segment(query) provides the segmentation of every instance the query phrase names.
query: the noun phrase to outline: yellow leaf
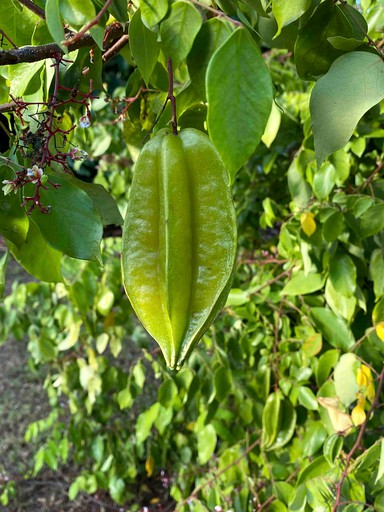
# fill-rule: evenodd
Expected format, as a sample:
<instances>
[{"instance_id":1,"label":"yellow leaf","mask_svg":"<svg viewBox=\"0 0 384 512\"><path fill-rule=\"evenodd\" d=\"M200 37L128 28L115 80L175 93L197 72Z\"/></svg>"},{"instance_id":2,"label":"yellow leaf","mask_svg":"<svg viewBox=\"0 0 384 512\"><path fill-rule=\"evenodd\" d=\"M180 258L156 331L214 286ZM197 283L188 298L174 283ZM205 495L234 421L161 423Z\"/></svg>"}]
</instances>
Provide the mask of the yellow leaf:
<instances>
[{"instance_id":1,"label":"yellow leaf","mask_svg":"<svg viewBox=\"0 0 384 512\"><path fill-rule=\"evenodd\" d=\"M368 382L373 382L373 379L372 374L370 368L366 365L362 364L364 365L361 365L362 372L364 373L367 378Z\"/></svg>"},{"instance_id":2,"label":"yellow leaf","mask_svg":"<svg viewBox=\"0 0 384 512\"><path fill-rule=\"evenodd\" d=\"M154 467L154 459L152 455L149 455L146 460L145 465L145 469L148 477L151 477L153 473Z\"/></svg>"},{"instance_id":3,"label":"yellow leaf","mask_svg":"<svg viewBox=\"0 0 384 512\"><path fill-rule=\"evenodd\" d=\"M313 213L309 212L305 213L303 213L300 218L301 227L304 232L307 236L311 236L316 230L316 222L315 222Z\"/></svg>"},{"instance_id":4,"label":"yellow leaf","mask_svg":"<svg viewBox=\"0 0 384 512\"><path fill-rule=\"evenodd\" d=\"M355 426L358 426L365 422L366 417L366 414L364 410L359 403L358 405L356 405L352 411L351 415L352 421Z\"/></svg>"},{"instance_id":5,"label":"yellow leaf","mask_svg":"<svg viewBox=\"0 0 384 512\"><path fill-rule=\"evenodd\" d=\"M370 382L367 389L367 395L368 399L372 402L374 400L375 394L375 390L374 383L372 382Z\"/></svg>"},{"instance_id":6,"label":"yellow leaf","mask_svg":"<svg viewBox=\"0 0 384 512\"><path fill-rule=\"evenodd\" d=\"M342 435L347 435L352 427L352 422L351 417L340 409L340 404L338 398L326 397L318 397L318 401L328 412L333 429L338 433Z\"/></svg>"},{"instance_id":7,"label":"yellow leaf","mask_svg":"<svg viewBox=\"0 0 384 512\"><path fill-rule=\"evenodd\" d=\"M364 387L368 385L368 380L366 375L361 366L357 369L356 376L356 380L359 387Z\"/></svg>"},{"instance_id":8,"label":"yellow leaf","mask_svg":"<svg viewBox=\"0 0 384 512\"><path fill-rule=\"evenodd\" d=\"M376 326L376 333L380 340L383 341L384 341L384 321L380 321Z\"/></svg>"}]
</instances>

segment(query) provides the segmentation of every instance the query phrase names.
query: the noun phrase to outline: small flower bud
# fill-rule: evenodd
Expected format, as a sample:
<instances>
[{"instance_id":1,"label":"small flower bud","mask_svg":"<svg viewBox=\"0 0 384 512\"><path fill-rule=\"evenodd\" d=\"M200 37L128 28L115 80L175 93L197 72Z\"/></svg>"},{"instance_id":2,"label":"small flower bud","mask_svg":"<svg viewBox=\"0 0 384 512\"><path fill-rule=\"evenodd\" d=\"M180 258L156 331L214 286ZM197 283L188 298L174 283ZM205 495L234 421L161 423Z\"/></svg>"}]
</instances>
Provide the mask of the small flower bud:
<instances>
[{"instance_id":1,"label":"small flower bud","mask_svg":"<svg viewBox=\"0 0 384 512\"><path fill-rule=\"evenodd\" d=\"M90 119L88 115L83 115L79 120L79 124L81 128L86 128L90 127L91 124Z\"/></svg>"}]
</instances>

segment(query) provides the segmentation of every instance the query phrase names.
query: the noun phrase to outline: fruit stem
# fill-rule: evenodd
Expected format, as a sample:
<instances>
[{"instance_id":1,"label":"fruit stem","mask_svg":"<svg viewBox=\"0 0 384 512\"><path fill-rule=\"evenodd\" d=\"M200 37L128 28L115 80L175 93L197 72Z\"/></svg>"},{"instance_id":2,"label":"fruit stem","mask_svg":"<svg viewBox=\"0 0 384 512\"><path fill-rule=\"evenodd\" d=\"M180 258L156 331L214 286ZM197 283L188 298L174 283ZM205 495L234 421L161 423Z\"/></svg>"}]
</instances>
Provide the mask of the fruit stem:
<instances>
[{"instance_id":1,"label":"fruit stem","mask_svg":"<svg viewBox=\"0 0 384 512\"><path fill-rule=\"evenodd\" d=\"M171 102L172 108L172 118L171 122L174 135L178 135L177 124L176 100L176 99L173 92L173 74L172 59L168 58L167 64L169 80L169 87L168 92L167 101L169 100Z\"/></svg>"}]
</instances>

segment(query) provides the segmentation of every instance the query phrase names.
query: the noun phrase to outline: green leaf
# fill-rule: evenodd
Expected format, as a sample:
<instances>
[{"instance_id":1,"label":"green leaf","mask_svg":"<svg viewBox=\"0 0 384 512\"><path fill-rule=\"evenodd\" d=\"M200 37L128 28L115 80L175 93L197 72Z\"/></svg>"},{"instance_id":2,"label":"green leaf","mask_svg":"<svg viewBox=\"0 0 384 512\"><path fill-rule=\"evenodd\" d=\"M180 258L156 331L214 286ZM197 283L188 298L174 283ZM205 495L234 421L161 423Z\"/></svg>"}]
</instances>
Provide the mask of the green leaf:
<instances>
[{"instance_id":1,"label":"green leaf","mask_svg":"<svg viewBox=\"0 0 384 512\"><path fill-rule=\"evenodd\" d=\"M335 366L339 358L340 354L339 350L331 349L322 354L319 359L316 371L316 381L319 389L329 376L332 370Z\"/></svg>"},{"instance_id":2,"label":"green leaf","mask_svg":"<svg viewBox=\"0 0 384 512\"><path fill-rule=\"evenodd\" d=\"M367 32L367 25L365 19L352 7L348 5L337 5L331 0L325 0L316 9L313 14L309 19L300 29L297 38L294 51L296 65L299 76L306 80L312 80L326 73L334 60L341 56L344 52L334 48L328 39L334 36L340 36L359 39L363 42L364 37ZM344 81L344 86L348 83Z\"/></svg>"},{"instance_id":3,"label":"green leaf","mask_svg":"<svg viewBox=\"0 0 384 512\"><path fill-rule=\"evenodd\" d=\"M158 415L160 408L160 403L156 401L151 407L140 414L137 419L136 426L136 443L142 443L147 439L150 434L151 429Z\"/></svg>"},{"instance_id":4,"label":"green leaf","mask_svg":"<svg viewBox=\"0 0 384 512\"><path fill-rule=\"evenodd\" d=\"M267 449L272 446L276 440L279 429L280 413L280 409L282 398L281 392L278 391L269 395L267 399L263 410L262 421L262 439L261 444L264 449Z\"/></svg>"},{"instance_id":5,"label":"green leaf","mask_svg":"<svg viewBox=\"0 0 384 512\"><path fill-rule=\"evenodd\" d=\"M348 297L343 294L336 288L332 284L331 280L327 279L325 290L325 298L328 304L332 310L336 315L340 315L344 318L349 322L351 321L355 312L357 301L356 297L352 296Z\"/></svg>"},{"instance_id":6,"label":"green leaf","mask_svg":"<svg viewBox=\"0 0 384 512\"><path fill-rule=\"evenodd\" d=\"M161 405L166 408L173 406L174 401L178 394L178 389L174 381L169 379L163 381L158 390L158 400Z\"/></svg>"},{"instance_id":7,"label":"green leaf","mask_svg":"<svg viewBox=\"0 0 384 512\"><path fill-rule=\"evenodd\" d=\"M300 472L297 482L297 487L312 479L320 476L324 477L328 471L330 471L331 467L327 461L324 456L320 456L315 459L307 466Z\"/></svg>"},{"instance_id":8,"label":"green leaf","mask_svg":"<svg viewBox=\"0 0 384 512\"><path fill-rule=\"evenodd\" d=\"M217 435L215 429L212 424L207 424L203 429L198 432L197 436L197 440L198 460L200 465L206 464L211 458L215 450L217 441Z\"/></svg>"},{"instance_id":9,"label":"green leaf","mask_svg":"<svg viewBox=\"0 0 384 512\"><path fill-rule=\"evenodd\" d=\"M212 141L223 160L233 180L237 172L252 155L257 147L263 134L272 108L273 90L270 74L261 55L260 51L246 29L238 28L214 54L207 69L206 85L208 104L208 130Z\"/></svg>"},{"instance_id":10,"label":"green leaf","mask_svg":"<svg viewBox=\"0 0 384 512\"><path fill-rule=\"evenodd\" d=\"M160 45L157 39L157 34L146 27L142 21L140 10L138 9L133 16L129 25L129 39L132 55L147 86L151 75L157 61L160 49Z\"/></svg>"},{"instance_id":11,"label":"green leaf","mask_svg":"<svg viewBox=\"0 0 384 512\"><path fill-rule=\"evenodd\" d=\"M336 211L330 215L326 220L323 225L322 230L323 237L325 241L330 242L334 241L340 236L344 229L344 218L342 212Z\"/></svg>"},{"instance_id":12,"label":"green leaf","mask_svg":"<svg viewBox=\"0 0 384 512\"><path fill-rule=\"evenodd\" d=\"M349 255L341 253L337 253L332 257L330 258L329 267L329 278L335 290L346 297L350 297L355 293L356 287L357 271L354 262Z\"/></svg>"},{"instance_id":13,"label":"green leaf","mask_svg":"<svg viewBox=\"0 0 384 512\"><path fill-rule=\"evenodd\" d=\"M126 388L122 390L117 394L117 400L120 410L126 409L131 407L134 401L134 399L131 392L129 388Z\"/></svg>"},{"instance_id":14,"label":"green leaf","mask_svg":"<svg viewBox=\"0 0 384 512\"><path fill-rule=\"evenodd\" d=\"M362 116L372 107L384 98L384 64L380 56L372 53L362 52L352 52L338 58L332 65L328 73L318 81L312 91L310 102L310 108L313 126L314 140L317 162L320 166L327 156L344 146L348 141Z\"/></svg>"},{"instance_id":15,"label":"green leaf","mask_svg":"<svg viewBox=\"0 0 384 512\"><path fill-rule=\"evenodd\" d=\"M46 191L42 189L40 195L42 204L49 209L49 213L44 213L36 206L30 216L38 226L45 240L54 248L71 257L96 261L100 261L100 244L102 236L102 225L100 217L91 200L85 192L73 184L63 176L54 175L50 177L54 183L61 186L56 189L49 187ZM33 193L33 189L26 187Z\"/></svg>"},{"instance_id":16,"label":"green leaf","mask_svg":"<svg viewBox=\"0 0 384 512\"><path fill-rule=\"evenodd\" d=\"M287 179L288 177L288 187L293 200L298 207L305 208L312 196L311 189L305 177L305 173L307 165L308 156L307 152L304 151L294 158L288 170Z\"/></svg>"},{"instance_id":17,"label":"green leaf","mask_svg":"<svg viewBox=\"0 0 384 512\"><path fill-rule=\"evenodd\" d=\"M313 190L316 196L320 201L328 197L332 190L335 185L336 177L336 172L335 168L332 164L328 163L324 163L320 168L315 174L313 180Z\"/></svg>"},{"instance_id":18,"label":"green leaf","mask_svg":"<svg viewBox=\"0 0 384 512\"><path fill-rule=\"evenodd\" d=\"M212 18L203 24L195 39L191 50L187 58L187 63L193 89L198 100L206 100L205 83L206 71L211 58L217 49L227 40L231 33L231 31L227 23L220 19L216 18Z\"/></svg>"},{"instance_id":19,"label":"green leaf","mask_svg":"<svg viewBox=\"0 0 384 512\"><path fill-rule=\"evenodd\" d=\"M384 255L382 249L375 249L371 254L370 262L369 267L369 274L370 278L373 282L374 291L376 300L380 298L384 293ZM1 203L0 205L0 211L1 209Z\"/></svg>"},{"instance_id":20,"label":"green leaf","mask_svg":"<svg viewBox=\"0 0 384 512\"><path fill-rule=\"evenodd\" d=\"M41 21L38 15L34 14L30 9L13 0L2 0L0 3L0 28L12 41L15 45L19 47L31 44L32 37L38 23ZM4 49L9 49L9 47L4 47Z\"/></svg>"},{"instance_id":21,"label":"green leaf","mask_svg":"<svg viewBox=\"0 0 384 512\"><path fill-rule=\"evenodd\" d=\"M361 216L360 221L360 228L359 226L360 235L363 239L374 235L380 232L384 229L384 203L380 203L371 207Z\"/></svg>"},{"instance_id":22,"label":"green leaf","mask_svg":"<svg viewBox=\"0 0 384 512\"><path fill-rule=\"evenodd\" d=\"M78 321L76 322L72 322L70 325L68 334L63 340L62 339L58 345L58 350L61 351L67 350L73 347L77 342L79 338L82 321Z\"/></svg>"},{"instance_id":23,"label":"green leaf","mask_svg":"<svg viewBox=\"0 0 384 512\"><path fill-rule=\"evenodd\" d=\"M40 280L50 282L62 282L63 280L61 273L61 265L62 253L55 250L46 243L38 228L34 222L30 222L28 232L24 243L19 246L10 243L11 253L21 266L29 273Z\"/></svg>"},{"instance_id":24,"label":"green leaf","mask_svg":"<svg viewBox=\"0 0 384 512\"><path fill-rule=\"evenodd\" d=\"M59 0L60 10L62 16L65 21L70 25L76 28L79 28L88 23L94 19L96 15L95 7L91 0Z\"/></svg>"},{"instance_id":25,"label":"green leaf","mask_svg":"<svg viewBox=\"0 0 384 512\"><path fill-rule=\"evenodd\" d=\"M278 429L276 438L272 445L265 446L266 451L278 450L287 444L291 439L294 433L296 425L296 411L293 406L289 400L284 398L281 402L280 406L279 417Z\"/></svg>"},{"instance_id":26,"label":"green leaf","mask_svg":"<svg viewBox=\"0 0 384 512\"><path fill-rule=\"evenodd\" d=\"M10 91L13 96L18 97L22 97L30 83L35 76L41 82L40 75L41 71L44 69L45 65L44 60L39 62L27 63L23 63L17 64L10 66L9 73L9 79L11 83Z\"/></svg>"},{"instance_id":27,"label":"green leaf","mask_svg":"<svg viewBox=\"0 0 384 512\"><path fill-rule=\"evenodd\" d=\"M342 449L343 445L343 437L336 433L329 435L324 444L323 453L325 458L330 465L334 464Z\"/></svg>"},{"instance_id":28,"label":"green leaf","mask_svg":"<svg viewBox=\"0 0 384 512\"><path fill-rule=\"evenodd\" d=\"M380 457L379 466L377 474L375 481L375 485L377 483L384 474L384 438L381 442Z\"/></svg>"},{"instance_id":29,"label":"green leaf","mask_svg":"<svg viewBox=\"0 0 384 512\"><path fill-rule=\"evenodd\" d=\"M384 297L381 297L374 307L372 313L372 318L373 324L376 324L380 322L384 321Z\"/></svg>"},{"instance_id":30,"label":"green leaf","mask_svg":"<svg viewBox=\"0 0 384 512\"><path fill-rule=\"evenodd\" d=\"M5 290L5 277L7 265L9 257L9 251L7 250L0 258L0 301L3 299Z\"/></svg>"},{"instance_id":31,"label":"green leaf","mask_svg":"<svg viewBox=\"0 0 384 512\"><path fill-rule=\"evenodd\" d=\"M59 0L47 0L45 6L46 21L50 33L54 41L58 44L65 40L64 25L61 17L60 10Z\"/></svg>"},{"instance_id":32,"label":"green leaf","mask_svg":"<svg viewBox=\"0 0 384 512\"><path fill-rule=\"evenodd\" d=\"M336 393L341 403L347 407L352 404L356 400L359 390L359 386L356 379L356 371L360 364L354 353L348 353L341 356L339 361L335 367L334 374L334 380Z\"/></svg>"},{"instance_id":33,"label":"green leaf","mask_svg":"<svg viewBox=\"0 0 384 512\"><path fill-rule=\"evenodd\" d=\"M316 398L312 390L309 388L305 386L300 386L298 392L298 399L300 404L304 407L309 410L317 410L318 408L318 403Z\"/></svg>"},{"instance_id":34,"label":"green leaf","mask_svg":"<svg viewBox=\"0 0 384 512\"><path fill-rule=\"evenodd\" d=\"M272 4L272 11L274 15L278 25L278 30L275 36L276 37L280 34L283 27L291 23L297 19L308 10L311 6L313 0L274 0Z\"/></svg>"},{"instance_id":35,"label":"green leaf","mask_svg":"<svg viewBox=\"0 0 384 512\"><path fill-rule=\"evenodd\" d=\"M186 58L192 47L195 38L199 31L202 24L202 18L198 10L192 4L182 1L177 1L171 5L170 11L166 19L162 22L160 27L161 45L163 52L166 58L172 58L173 68L176 69L182 61Z\"/></svg>"},{"instance_id":36,"label":"green leaf","mask_svg":"<svg viewBox=\"0 0 384 512\"><path fill-rule=\"evenodd\" d=\"M347 351L351 348L355 341L354 337L343 318L337 316L331 311L325 308L316 307L311 309L311 315L317 328L328 342L335 347Z\"/></svg>"},{"instance_id":37,"label":"green leaf","mask_svg":"<svg viewBox=\"0 0 384 512\"><path fill-rule=\"evenodd\" d=\"M286 295L303 295L307 294L312 293L319 290L324 286L325 278L322 274L315 273L311 273L307 274L301 270L293 273L291 278L285 286L281 292L281 294Z\"/></svg>"},{"instance_id":38,"label":"green leaf","mask_svg":"<svg viewBox=\"0 0 384 512\"><path fill-rule=\"evenodd\" d=\"M143 23L149 28L153 27L157 24L164 18L167 13L168 9L168 0L140 0L140 6L141 14Z\"/></svg>"},{"instance_id":39,"label":"green leaf","mask_svg":"<svg viewBox=\"0 0 384 512\"><path fill-rule=\"evenodd\" d=\"M223 401L231 390L232 386L232 375L230 369L224 366L220 366L215 372L214 377L215 397L219 402Z\"/></svg>"},{"instance_id":40,"label":"green leaf","mask_svg":"<svg viewBox=\"0 0 384 512\"><path fill-rule=\"evenodd\" d=\"M315 422L311 422L306 428L304 437L302 441L303 443L303 457L312 457L323 446L324 442L327 437L327 433L321 421L317 421Z\"/></svg>"},{"instance_id":41,"label":"green leaf","mask_svg":"<svg viewBox=\"0 0 384 512\"><path fill-rule=\"evenodd\" d=\"M266 126L263 134L261 140L269 149L278 133L280 127L281 119L281 111L273 101L271 112Z\"/></svg>"},{"instance_id":42,"label":"green leaf","mask_svg":"<svg viewBox=\"0 0 384 512\"><path fill-rule=\"evenodd\" d=\"M121 504L125 501L124 496L125 485L124 480L123 480L115 475L114 475L110 478L109 483L109 491L112 498L117 504Z\"/></svg>"},{"instance_id":43,"label":"green leaf","mask_svg":"<svg viewBox=\"0 0 384 512\"><path fill-rule=\"evenodd\" d=\"M75 186L84 190L92 201L95 208L99 214L103 225L122 225L123 220L115 201L109 192L101 185L92 183L88 183L68 176L70 182Z\"/></svg>"},{"instance_id":44,"label":"green leaf","mask_svg":"<svg viewBox=\"0 0 384 512\"><path fill-rule=\"evenodd\" d=\"M14 194L12 191L10 194L4 195L3 191L0 187L0 233L9 240L19 247L25 241L29 227L29 220L24 210L21 206L22 200L19 193ZM0 182L4 179L12 180L15 177L13 172L8 166L0 166Z\"/></svg>"},{"instance_id":45,"label":"green leaf","mask_svg":"<svg viewBox=\"0 0 384 512\"><path fill-rule=\"evenodd\" d=\"M127 4L126 0L113 0L112 4L109 9L111 13L114 18L121 23L126 23L128 20L128 13Z\"/></svg>"},{"instance_id":46,"label":"green leaf","mask_svg":"<svg viewBox=\"0 0 384 512\"><path fill-rule=\"evenodd\" d=\"M328 37L328 41L336 50L352 51L361 46L362 46L363 42L361 39L349 38L344 37L340 36L330 36L332 37Z\"/></svg>"}]
</instances>

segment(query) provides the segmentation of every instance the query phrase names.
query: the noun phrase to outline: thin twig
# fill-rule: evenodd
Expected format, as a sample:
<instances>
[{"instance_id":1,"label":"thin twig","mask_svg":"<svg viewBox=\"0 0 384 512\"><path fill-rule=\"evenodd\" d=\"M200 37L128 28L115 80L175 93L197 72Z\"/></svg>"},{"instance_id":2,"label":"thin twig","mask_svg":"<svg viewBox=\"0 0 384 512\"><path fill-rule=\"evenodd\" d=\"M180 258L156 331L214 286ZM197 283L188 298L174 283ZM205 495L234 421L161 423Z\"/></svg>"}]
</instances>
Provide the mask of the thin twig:
<instances>
[{"instance_id":1,"label":"thin twig","mask_svg":"<svg viewBox=\"0 0 384 512\"><path fill-rule=\"evenodd\" d=\"M197 0L190 0L191 2L192 3L216 15L217 17L225 19L230 22L236 26L240 27L243 26L242 23L237 20L235 20L221 11L205 4L205 3L201 2Z\"/></svg>"},{"instance_id":2,"label":"thin twig","mask_svg":"<svg viewBox=\"0 0 384 512\"><path fill-rule=\"evenodd\" d=\"M106 62L120 52L122 48L123 48L127 45L129 40L129 35L125 34L119 38L102 56L102 61Z\"/></svg>"},{"instance_id":3,"label":"thin twig","mask_svg":"<svg viewBox=\"0 0 384 512\"><path fill-rule=\"evenodd\" d=\"M19 3L23 5L29 9L31 11L38 16L43 20L45 20L46 19L44 10L42 9L33 2L30 0L19 0Z\"/></svg>"},{"instance_id":4,"label":"thin twig","mask_svg":"<svg viewBox=\"0 0 384 512\"><path fill-rule=\"evenodd\" d=\"M62 43L64 46L69 46L77 41L84 36L89 29L98 24L98 23L106 11L112 3L113 0L107 0L105 4L99 12L95 17L95 18L85 25L82 30L77 33L71 38L67 40Z\"/></svg>"},{"instance_id":5,"label":"thin twig","mask_svg":"<svg viewBox=\"0 0 384 512\"><path fill-rule=\"evenodd\" d=\"M50 58L54 58L59 54L63 56L65 52L56 43L50 43L40 46L26 46L19 48L8 50L0 51L0 66L5 65L10 65L29 62L36 62ZM71 52L80 48L87 47L93 47L96 43L90 34L86 34L79 38L68 46L68 51ZM107 40L111 41L119 37L123 36L124 32L122 25L118 23L114 23L109 30L107 36Z\"/></svg>"},{"instance_id":6,"label":"thin twig","mask_svg":"<svg viewBox=\"0 0 384 512\"><path fill-rule=\"evenodd\" d=\"M384 161L379 163L375 169L371 174L364 182L361 186L360 188L363 189L367 186L371 184L374 178L380 171L384 166Z\"/></svg>"},{"instance_id":7,"label":"thin twig","mask_svg":"<svg viewBox=\"0 0 384 512\"><path fill-rule=\"evenodd\" d=\"M289 270L284 271L274 278L268 281L261 286L256 290L250 293L253 294L251 295L257 294L262 290L278 281L282 278L286 276L290 276L292 272L292 269L287 269Z\"/></svg>"},{"instance_id":8,"label":"thin twig","mask_svg":"<svg viewBox=\"0 0 384 512\"><path fill-rule=\"evenodd\" d=\"M336 485L336 496L334 505L331 512L337 512L339 507L341 504L341 499L342 487L344 482L348 475L351 461L355 453L360 447L363 438L366 431L369 420L375 409L378 407L381 393L384 381L384 368L380 374L376 392L375 397L372 403L371 407L367 413L366 418L363 424L361 425L359 433L355 443L345 459L345 466L342 474L340 479Z\"/></svg>"},{"instance_id":9,"label":"thin twig","mask_svg":"<svg viewBox=\"0 0 384 512\"><path fill-rule=\"evenodd\" d=\"M176 511L186 505L189 501L194 499L201 490L208 486L209 486L223 474L227 471L232 467L239 464L254 448L260 444L260 439L258 439L247 447L241 455L235 460L228 464L219 471L211 478L209 480L198 485L190 495L180 503L177 506Z\"/></svg>"}]
</instances>

